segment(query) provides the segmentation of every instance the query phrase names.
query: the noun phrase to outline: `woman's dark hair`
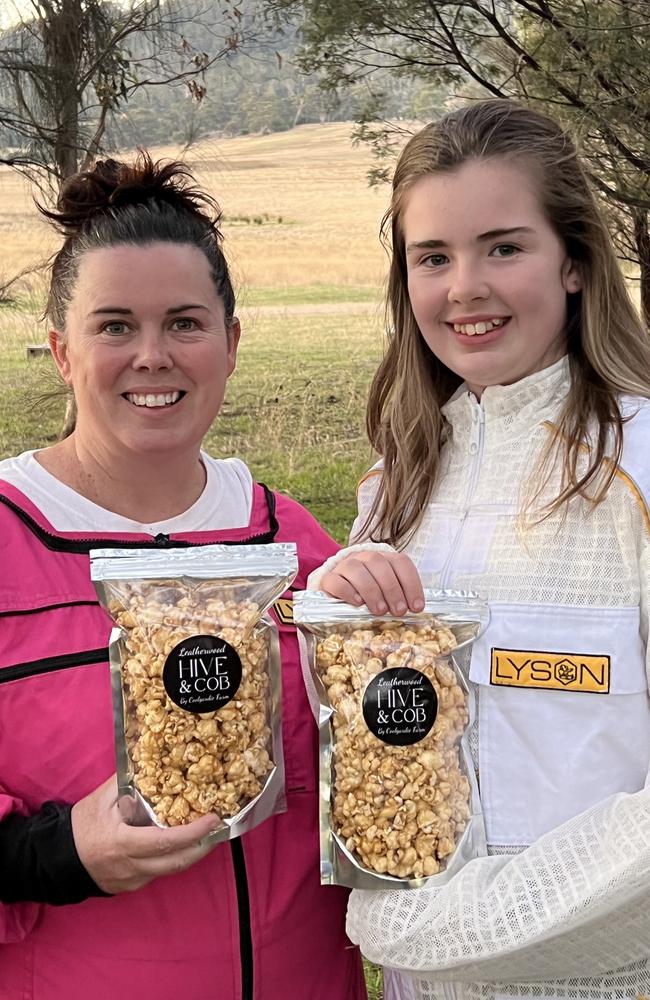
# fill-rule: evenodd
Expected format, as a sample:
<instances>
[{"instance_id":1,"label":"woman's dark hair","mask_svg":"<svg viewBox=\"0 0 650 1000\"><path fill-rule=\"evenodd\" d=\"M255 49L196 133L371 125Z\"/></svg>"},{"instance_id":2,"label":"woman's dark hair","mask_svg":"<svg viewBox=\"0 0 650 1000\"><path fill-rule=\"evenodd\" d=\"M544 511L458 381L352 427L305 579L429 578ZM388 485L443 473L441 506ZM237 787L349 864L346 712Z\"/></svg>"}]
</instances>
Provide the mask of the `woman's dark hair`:
<instances>
[{"instance_id":1,"label":"woman's dark hair","mask_svg":"<svg viewBox=\"0 0 650 1000\"><path fill-rule=\"evenodd\" d=\"M145 245L161 241L195 246L203 252L209 262L214 285L224 304L226 325L233 321L235 298L227 263L221 247L222 237L219 227L221 212L216 201L197 187L189 169L180 162L153 161L146 151L141 150L132 164L109 159L97 162L93 169L73 175L64 182L55 211L38 206L42 214L55 224L65 238L63 245L53 259L46 314L58 331L64 329L67 309L73 294L81 257L89 250L124 245Z\"/></svg>"}]
</instances>

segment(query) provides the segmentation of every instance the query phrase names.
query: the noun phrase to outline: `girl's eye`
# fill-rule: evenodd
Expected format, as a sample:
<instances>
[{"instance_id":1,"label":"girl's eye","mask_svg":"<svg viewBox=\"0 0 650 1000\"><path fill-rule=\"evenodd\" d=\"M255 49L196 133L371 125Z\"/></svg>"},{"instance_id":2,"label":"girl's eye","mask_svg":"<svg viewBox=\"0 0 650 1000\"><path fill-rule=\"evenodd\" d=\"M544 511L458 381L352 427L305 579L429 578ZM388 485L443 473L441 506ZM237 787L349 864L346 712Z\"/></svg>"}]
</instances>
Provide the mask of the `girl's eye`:
<instances>
[{"instance_id":1,"label":"girl's eye","mask_svg":"<svg viewBox=\"0 0 650 1000\"><path fill-rule=\"evenodd\" d=\"M500 244L491 251L492 254L498 257L510 257L515 255L519 250L519 248L513 245L507 244Z\"/></svg>"},{"instance_id":2,"label":"girl's eye","mask_svg":"<svg viewBox=\"0 0 650 1000\"><path fill-rule=\"evenodd\" d=\"M448 259L445 255L441 254L432 254L423 259L423 263L435 268L440 266L446 263Z\"/></svg>"},{"instance_id":3,"label":"girl's eye","mask_svg":"<svg viewBox=\"0 0 650 1000\"><path fill-rule=\"evenodd\" d=\"M172 323L172 328L178 332L188 332L196 329L196 321L188 317L183 318L178 318Z\"/></svg>"},{"instance_id":4,"label":"girl's eye","mask_svg":"<svg viewBox=\"0 0 650 1000\"><path fill-rule=\"evenodd\" d=\"M105 324L102 328L102 332L108 333L109 335L116 336L120 336L128 332L128 325L120 321L113 321Z\"/></svg>"}]
</instances>

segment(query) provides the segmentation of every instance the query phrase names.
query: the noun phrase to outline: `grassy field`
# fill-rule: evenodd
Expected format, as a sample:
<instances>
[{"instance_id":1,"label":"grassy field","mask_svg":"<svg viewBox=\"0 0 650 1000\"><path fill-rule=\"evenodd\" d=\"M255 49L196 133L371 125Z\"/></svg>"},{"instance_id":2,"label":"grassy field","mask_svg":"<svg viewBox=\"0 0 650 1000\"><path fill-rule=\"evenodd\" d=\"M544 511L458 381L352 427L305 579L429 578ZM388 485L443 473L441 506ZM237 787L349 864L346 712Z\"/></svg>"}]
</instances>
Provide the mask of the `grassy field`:
<instances>
[{"instance_id":1,"label":"grassy field","mask_svg":"<svg viewBox=\"0 0 650 1000\"><path fill-rule=\"evenodd\" d=\"M226 250L238 290L243 332L237 370L230 381L224 407L205 444L212 455L240 455L250 464L255 477L303 502L339 541L345 540L355 512L354 485L373 459L364 433L364 407L368 384L381 353L383 327L381 301L386 259L376 236L388 191L367 188L368 151L351 145L348 125L305 126L284 134L202 143L186 156L200 180L221 203ZM0 168L0 258L0 282L23 269L35 269L14 286L15 303L0 308L0 458L55 441L64 411L63 397L43 398L58 387L49 356L27 361L26 345L44 341L46 330L38 316L43 306L45 284L37 268L58 243L34 210L31 191L11 171ZM367 977L371 1000L382 997L381 972L368 966ZM165 148L160 155L176 156L178 151Z\"/></svg>"}]
</instances>

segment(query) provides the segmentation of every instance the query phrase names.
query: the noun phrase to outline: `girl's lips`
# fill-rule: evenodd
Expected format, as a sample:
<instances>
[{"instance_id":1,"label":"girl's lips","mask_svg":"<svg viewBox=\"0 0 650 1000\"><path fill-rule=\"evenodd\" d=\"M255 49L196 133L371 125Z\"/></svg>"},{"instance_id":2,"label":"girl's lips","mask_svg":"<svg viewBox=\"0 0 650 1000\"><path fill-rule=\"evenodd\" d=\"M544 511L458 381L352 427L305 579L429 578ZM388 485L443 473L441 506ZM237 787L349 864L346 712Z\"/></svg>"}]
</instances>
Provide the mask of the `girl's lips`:
<instances>
[{"instance_id":1,"label":"girl's lips","mask_svg":"<svg viewBox=\"0 0 650 1000\"><path fill-rule=\"evenodd\" d=\"M454 328L454 324L446 324L457 340L465 346L470 347L474 345L478 347L485 344L486 345L498 339L508 327L511 317L504 319L501 325L483 334L478 334L470 335L458 332Z\"/></svg>"}]
</instances>

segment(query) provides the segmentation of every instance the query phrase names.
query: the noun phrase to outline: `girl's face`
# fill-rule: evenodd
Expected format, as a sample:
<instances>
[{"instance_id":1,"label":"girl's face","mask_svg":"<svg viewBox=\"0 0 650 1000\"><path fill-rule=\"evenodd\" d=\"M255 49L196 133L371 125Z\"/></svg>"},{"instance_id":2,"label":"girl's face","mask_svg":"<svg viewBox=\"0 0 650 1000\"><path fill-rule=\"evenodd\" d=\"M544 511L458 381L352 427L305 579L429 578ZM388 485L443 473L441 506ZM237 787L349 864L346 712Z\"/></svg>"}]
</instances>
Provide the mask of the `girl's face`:
<instances>
[{"instance_id":1,"label":"girl's face","mask_svg":"<svg viewBox=\"0 0 650 1000\"><path fill-rule=\"evenodd\" d=\"M531 175L522 167L502 158L469 161L454 171L422 176L407 193L401 222L406 252L409 295L413 314L427 345L440 361L466 381L478 397L486 386L510 384L553 363L566 352L567 294L580 290L580 276L542 210Z\"/></svg>"},{"instance_id":2,"label":"girl's face","mask_svg":"<svg viewBox=\"0 0 650 1000\"><path fill-rule=\"evenodd\" d=\"M234 370L239 333L238 322L226 327L223 304L211 280L209 262L200 250L190 245L159 242L145 246L125 245L89 251L80 262L75 291L67 312L65 336L53 331L49 337L57 364L64 380L74 388L78 411L77 429L100 450L127 451L143 456L196 450L221 407L227 378Z\"/></svg>"}]
</instances>

